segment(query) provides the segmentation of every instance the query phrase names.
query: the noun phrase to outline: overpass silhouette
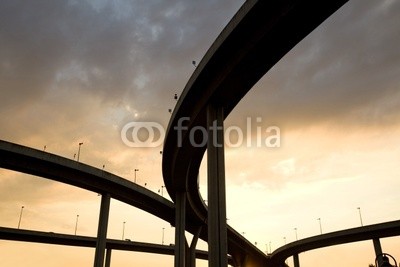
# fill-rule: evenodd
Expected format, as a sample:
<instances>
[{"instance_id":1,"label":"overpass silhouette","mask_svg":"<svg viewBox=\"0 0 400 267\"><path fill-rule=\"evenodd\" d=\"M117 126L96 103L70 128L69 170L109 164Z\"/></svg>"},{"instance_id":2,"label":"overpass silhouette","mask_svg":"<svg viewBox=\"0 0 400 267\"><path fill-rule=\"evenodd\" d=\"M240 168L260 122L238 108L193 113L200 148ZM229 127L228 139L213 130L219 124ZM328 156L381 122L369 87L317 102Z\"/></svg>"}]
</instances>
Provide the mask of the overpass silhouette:
<instances>
[{"instance_id":1,"label":"overpass silhouette","mask_svg":"<svg viewBox=\"0 0 400 267\"><path fill-rule=\"evenodd\" d=\"M244 4L220 34L197 67L180 96L169 123L164 143L162 169L165 186L173 202L167 200L145 188L105 171L87 165L45 152L0 140L0 167L49 179L75 186L99 193L102 197L97 236L94 238L38 232L16 229L0 228L1 239L92 247L96 248L94 263L95 267L110 266L111 249L131 250L154 253L175 255L175 267L195 266L195 258L207 258L210 266L225 266L229 264L236 266L284 266L286 258L293 256L295 260L295 267L300 265L298 256L300 252L327 246L372 239L377 255L380 249L379 238L398 235L400 226L399 221L345 230L297 241L280 248L270 255L266 255L226 223L225 180L223 129L223 121L257 81L300 41L343 5L347 0L318 1L314 0L297 1L293 0L269 1L248 1ZM175 245L171 246L112 240L106 238L110 201L111 197L143 210L168 222L175 227ZM198 190L198 175L200 165L206 150L208 154L208 205L206 205ZM195 250L198 238L208 242L209 247L208 252ZM207 130L209 141L203 144L203 137L199 131L192 131L200 127ZM192 233L194 237L191 244L186 243L185 231Z\"/></svg>"},{"instance_id":2,"label":"overpass silhouette","mask_svg":"<svg viewBox=\"0 0 400 267\"><path fill-rule=\"evenodd\" d=\"M175 208L172 202L147 189L125 179L83 163L31 148L0 140L0 167L45 178L86 189L101 194L105 198L109 196L150 213L174 225ZM164 245L122 240L106 239L104 233L100 233L95 237L82 236L0 227L0 239L19 241L94 248L103 252L105 265L99 260L94 259L95 265L111 267L111 250L120 250L169 255L176 255L176 245ZM394 221L349 229L311 237L290 243L276 250L270 255L264 255L266 263L259 265L250 265L249 261L244 265L237 265L232 254L228 258L228 263L233 266L283 266L283 262L290 256L298 257L299 253L310 250L329 246L366 240L373 240L378 254L381 253L379 238L395 236L400 235L400 221ZM243 246L242 254L251 253L247 248L252 247L257 251L258 249L228 225L228 229L232 234L230 242L234 242L238 249ZM199 259L209 260L208 251L194 250L187 256L191 256L190 260ZM107 221L106 217L100 215L99 222L99 229ZM196 228L192 225L187 225L189 231ZM104 247L99 246L99 240L103 239ZM100 208L104 211L104 205Z\"/></svg>"}]
</instances>

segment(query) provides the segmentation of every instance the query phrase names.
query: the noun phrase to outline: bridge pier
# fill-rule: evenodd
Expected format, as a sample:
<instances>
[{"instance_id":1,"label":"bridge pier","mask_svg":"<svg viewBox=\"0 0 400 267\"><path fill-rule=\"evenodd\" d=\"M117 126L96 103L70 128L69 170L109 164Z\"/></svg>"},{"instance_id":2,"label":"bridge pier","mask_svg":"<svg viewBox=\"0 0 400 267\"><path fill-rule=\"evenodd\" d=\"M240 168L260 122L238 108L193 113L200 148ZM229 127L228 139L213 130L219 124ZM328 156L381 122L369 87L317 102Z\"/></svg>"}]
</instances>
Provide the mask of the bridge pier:
<instances>
[{"instance_id":1,"label":"bridge pier","mask_svg":"<svg viewBox=\"0 0 400 267\"><path fill-rule=\"evenodd\" d=\"M105 267L110 267L111 265L111 259L112 249L107 249L106 252Z\"/></svg>"},{"instance_id":2,"label":"bridge pier","mask_svg":"<svg viewBox=\"0 0 400 267\"><path fill-rule=\"evenodd\" d=\"M191 244L189 248L189 254L188 258L189 258L188 266L191 267L195 267L196 265L196 248L198 240L202 230L202 226L199 226L199 227L192 239Z\"/></svg>"},{"instance_id":3,"label":"bridge pier","mask_svg":"<svg viewBox=\"0 0 400 267\"><path fill-rule=\"evenodd\" d=\"M109 213L110 205L110 194L106 193L102 195L101 202L99 218L98 227L97 239L96 246L94 263L94 267L103 267L104 265L104 259L106 247L107 230L108 224Z\"/></svg>"},{"instance_id":4,"label":"bridge pier","mask_svg":"<svg viewBox=\"0 0 400 267\"><path fill-rule=\"evenodd\" d=\"M176 205L175 224L175 252L174 267L185 267L186 259L185 261L186 255L186 247L187 247L185 235L186 210L186 192L177 192L175 201Z\"/></svg>"},{"instance_id":5,"label":"bridge pier","mask_svg":"<svg viewBox=\"0 0 400 267\"><path fill-rule=\"evenodd\" d=\"M375 257L378 257L378 255L382 255L382 249L381 245L380 240L379 238L374 238L373 241L374 249L375 253ZM379 267L382 263L382 257L378 258Z\"/></svg>"},{"instance_id":6,"label":"bridge pier","mask_svg":"<svg viewBox=\"0 0 400 267\"><path fill-rule=\"evenodd\" d=\"M210 103L207 109L208 143L207 144L208 168L208 240L209 262L209 267L224 267L228 265L227 254L227 236L226 213L225 171L224 158L224 139L223 122L224 118L223 113L223 108Z\"/></svg>"},{"instance_id":7,"label":"bridge pier","mask_svg":"<svg viewBox=\"0 0 400 267\"><path fill-rule=\"evenodd\" d=\"M293 255L294 267L300 267L299 255L297 254L295 254Z\"/></svg>"}]
</instances>

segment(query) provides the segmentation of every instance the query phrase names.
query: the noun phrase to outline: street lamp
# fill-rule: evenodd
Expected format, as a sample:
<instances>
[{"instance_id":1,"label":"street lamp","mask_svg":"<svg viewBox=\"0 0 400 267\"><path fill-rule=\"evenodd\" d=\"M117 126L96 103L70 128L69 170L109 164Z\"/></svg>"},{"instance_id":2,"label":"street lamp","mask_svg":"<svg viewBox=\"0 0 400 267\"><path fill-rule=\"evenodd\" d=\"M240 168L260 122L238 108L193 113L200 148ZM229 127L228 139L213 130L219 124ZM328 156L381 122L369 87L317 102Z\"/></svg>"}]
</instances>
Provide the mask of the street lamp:
<instances>
[{"instance_id":1,"label":"street lamp","mask_svg":"<svg viewBox=\"0 0 400 267\"><path fill-rule=\"evenodd\" d=\"M79 215L77 215L76 218L75 231L75 236L77 233L77 229L79 217Z\"/></svg>"},{"instance_id":2,"label":"street lamp","mask_svg":"<svg viewBox=\"0 0 400 267\"><path fill-rule=\"evenodd\" d=\"M138 170L139 172L139 169L134 169L134 175L135 173L134 180L135 184L136 182L136 174Z\"/></svg>"},{"instance_id":3,"label":"street lamp","mask_svg":"<svg viewBox=\"0 0 400 267\"><path fill-rule=\"evenodd\" d=\"M284 245L286 245L286 237L283 237L284 241Z\"/></svg>"},{"instance_id":4,"label":"street lamp","mask_svg":"<svg viewBox=\"0 0 400 267\"><path fill-rule=\"evenodd\" d=\"M159 194L161 191L161 195L163 198L163 188L166 186L161 186L161 189L158 190Z\"/></svg>"},{"instance_id":5,"label":"street lamp","mask_svg":"<svg viewBox=\"0 0 400 267\"><path fill-rule=\"evenodd\" d=\"M123 225L122 236L122 240L124 240L124 238L125 226L126 222L124 220Z\"/></svg>"},{"instance_id":6,"label":"street lamp","mask_svg":"<svg viewBox=\"0 0 400 267\"><path fill-rule=\"evenodd\" d=\"M297 229L298 228L294 228L296 238L296 242L298 240Z\"/></svg>"},{"instance_id":7,"label":"street lamp","mask_svg":"<svg viewBox=\"0 0 400 267\"><path fill-rule=\"evenodd\" d=\"M320 233L322 236L322 229L321 218L316 219L319 221Z\"/></svg>"},{"instance_id":8,"label":"street lamp","mask_svg":"<svg viewBox=\"0 0 400 267\"><path fill-rule=\"evenodd\" d=\"M79 162L80 154L81 146L83 143L84 142L80 142L79 144L77 157L77 161Z\"/></svg>"},{"instance_id":9,"label":"street lamp","mask_svg":"<svg viewBox=\"0 0 400 267\"><path fill-rule=\"evenodd\" d=\"M23 212L24 206L21 206L20 217L19 215L18 229L20 229L20 226Z\"/></svg>"},{"instance_id":10,"label":"street lamp","mask_svg":"<svg viewBox=\"0 0 400 267\"><path fill-rule=\"evenodd\" d=\"M361 208L359 207L357 207L357 208L359 212L359 214L361 226L363 226L363 224L361 212Z\"/></svg>"},{"instance_id":11,"label":"street lamp","mask_svg":"<svg viewBox=\"0 0 400 267\"><path fill-rule=\"evenodd\" d=\"M163 226L162 231L162 245L164 245L164 232L165 228Z\"/></svg>"}]
</instances>

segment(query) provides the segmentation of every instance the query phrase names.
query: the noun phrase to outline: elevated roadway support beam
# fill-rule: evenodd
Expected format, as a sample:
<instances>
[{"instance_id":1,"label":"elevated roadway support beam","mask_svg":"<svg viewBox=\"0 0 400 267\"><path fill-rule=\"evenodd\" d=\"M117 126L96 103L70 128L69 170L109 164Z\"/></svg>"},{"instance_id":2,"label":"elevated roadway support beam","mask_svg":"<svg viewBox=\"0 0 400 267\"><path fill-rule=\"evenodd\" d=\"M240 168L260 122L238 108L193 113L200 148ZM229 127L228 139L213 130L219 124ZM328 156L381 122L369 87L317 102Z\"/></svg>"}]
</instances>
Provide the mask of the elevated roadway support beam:
<instances>
[{"instance_id":1,"label":"elevated roadway support beam","mask_svg":"<svg viewBox=\"0 0 400 267\"><path fill-rule=\"evenodd\" d=\"M382 251L381 242L380 244L380 239L378 238L374 238L373 241L374 249L375 253L375 257L377 257L383 253ZM378 260L379 267L380 266L382 265L382 257L379 257Z\"/></svg>"},{"instance_id":2,"label":"elevated roadway support beam","mask_svg":"<svg viewBox=\"0 0 400 267\"><path fill-rule=\"evenodd\" d=\"M199 226L196 232L193 236L190 247L189 246L188 264L189 267L195 267L196 265L196 248L198 240L200 236L202 230L202 226Z\"/></svg>"},{"instance_id":3,"label":"elevated roadway support beam","mask_svg":"<svg viewBox=\"0 0 400 267\"><path fill-rule=\"evenodd\" d=\"M186 249L187 245L186 242L185 233L186 211L186 203L187 199L186 192L176 192L176 201L175 224L175 252L174 267L185 267Z\"/></svg>"},{"instance_id":4,"label":"elevated roadway support beam","mask_svg":"<svg viewBox=\"0 0 400 267\"><path fill-rule=\"evenodd\" d=\"M106 254L105 267L110 267L111 265L111 259L112 249L107 249Z\"/></svg>"},{"instance_id":5,"label":"elevated roadway support beam","mask_svg":"<svg viewBox=\"0 0 400 267\"><path fill-rule=\"evenodd\" d=\"M109 216L110 202L110 195L107 193L102 195L100 211L99 218L98 226L98 230L96 246L94 263L94 267L103 267L104 265L105 252L106 248L107 234L108 220Z\"/></svg>"},{"instance_id":6,"label":"elevated roadway support beam","mask_svg":"<svg viewBox=\"0 0 400 267\"><path fill-rule=\"evenodd\" d=\"M293 257L294 267L300 267L299 254L294 254Z\"/></svg>"},{"instance_id":7,"label":"elevated roadway support beam","mask_svg":"<svg viewBox=\"0 0 400 267\"><path fill-rule=\"evenodd\" d=\"M224 116L222 107L213 104L209 104L207 111L208 141L207 145L208 167L208 237L209 259L209 267L224 267L228 265L227 254L227 236L226 213L225 171L224 158L224 137L223 124Z\"/></svg>"}]
</instances>

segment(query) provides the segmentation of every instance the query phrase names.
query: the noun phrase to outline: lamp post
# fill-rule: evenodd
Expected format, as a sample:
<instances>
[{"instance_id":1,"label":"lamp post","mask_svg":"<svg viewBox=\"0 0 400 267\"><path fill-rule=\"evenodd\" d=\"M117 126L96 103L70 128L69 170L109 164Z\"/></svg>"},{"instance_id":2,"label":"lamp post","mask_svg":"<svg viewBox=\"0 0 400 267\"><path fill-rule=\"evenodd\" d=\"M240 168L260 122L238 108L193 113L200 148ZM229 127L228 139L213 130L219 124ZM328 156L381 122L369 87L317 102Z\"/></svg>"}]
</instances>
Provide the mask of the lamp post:
<instances>
[{"instance_id":1,"label":"lamp post","mask_svg":"<svg viewBox=\"0 0 400 267\"><path fill-rule=\"evenodd\" d=\"M320 233L322 236L322 229L321 218L316 219L319 221Z\"/></svg>"},{"instance_id":2,"label":"lamp post","mask_svg":"<svg viewBox=\"0 0 400 267\"><path fill-rule=\"evenodd\" d=\"M77 229L79 217L79 215L76 215L76 222L75 227L75 231L74 232L76 236L77 233Z\"/></svg>"},{"instance_id":3,"label":"lamp post","mask_svg":"<svg viewBox=\"0 0 400 267\"><path fill-rule=\"evenodd\" d=\"M81 146L83 143L84 142L80 142L79 144L77 157L77 161L79 162L80 154Z\"/></svg>"},{"instance_id":4,"label":"lamp post","mask_svg":"<svg viewBox=\"0 0 400 267\"><path fill-rule=\"evenodd\" d=\"M357 208L359 212L359 214L361 226L363 226L363 224L361 212L361 208L359 207L357 207Z\"/></svg>"},{"instance_id":5,"label":"lamp post","mask_svg":"<svg viewBox=\"0 0 400 267\"><path fill-rule=\"evenodd\" d=\"M123 224L122 235L122 240L124 240L124 238L125 226L126 222L124 220Z\"/></svg>"},{"instance_id":6,"label":"lamp post","mask_svg":"<svg viewBox=\"0 0 400 267\"><path fill-rule=\"evenodd\" d=\"M283 237L284 241L284 245L286 245L286 237Z\"/></svg>"},{"instance_id":7,"label":"lamp post","mask_svg":"<svg viewBox=\"0 0 400 267\"><path fill-rule=\"evenodd\" d=\"M163 197L163 188L166 186L161 186L161 189L157 192L161 192L161 196Z\"/></svg>"},{"instance_id":8,"label":"lamp post","mask_svg":"<svg viewBox=\"0 0 400 267\"><path fill-rule=\"evenodd\" d=\"M134 177L134 181L136 184L136 178L137 174L136 174L138 170L139 172L139 169L134 169L134 175L135 173Z\"/></svg>"},{"instance_id":9,"label":"lamp post","mask_svg":"<svg viewBox=\"0 0 400 267\"><path fill-rule=\"evenodd\" d=\"M164 233L165 229L163 226L162 231L162 245L164 245Z\"/></svg>"},{"instance_id":10,"label":"lamp post","mask_svg":"<svg viewBox=\"0 0 400 267\"><path fill-rule=\"evenodd\" d=\"M19 215L18 229L20 229L20 225L21 223L22 217L24 206L21 206L20 217Z\"/></svg>"},{"instance_id":11,"label":"lamp post","mask_svg":"<svg viewBox=\"0 0 400 267\"><path fill-rule=\"evenodd\" d=\"M294 228L295 233L296 241L298 240L297 229L298 228Z\"/></svg>"}]
</instances>

